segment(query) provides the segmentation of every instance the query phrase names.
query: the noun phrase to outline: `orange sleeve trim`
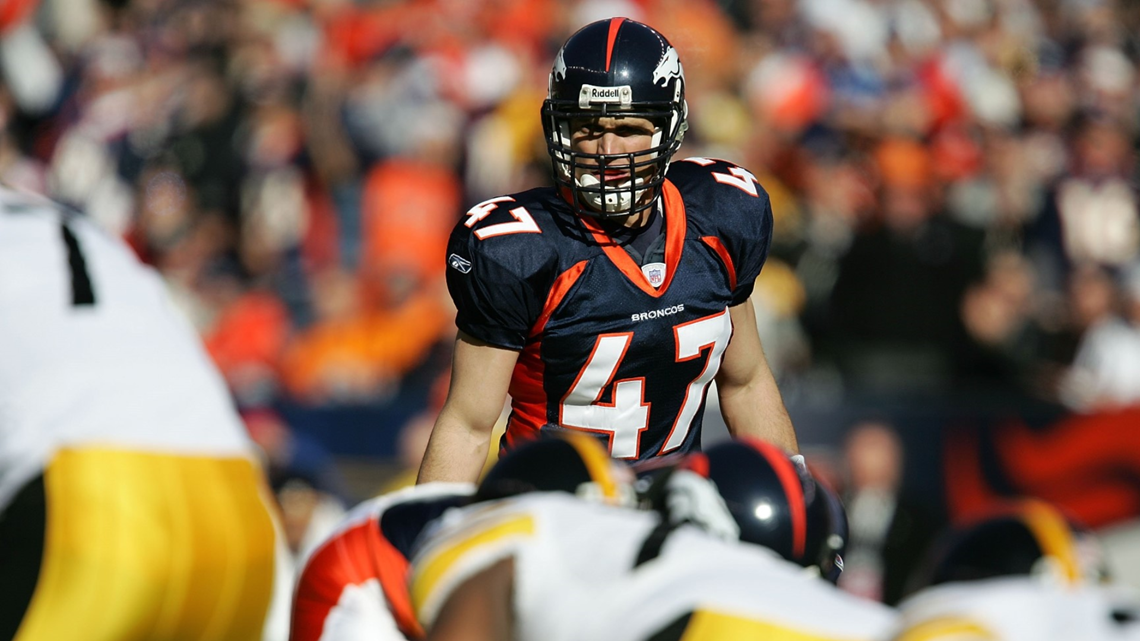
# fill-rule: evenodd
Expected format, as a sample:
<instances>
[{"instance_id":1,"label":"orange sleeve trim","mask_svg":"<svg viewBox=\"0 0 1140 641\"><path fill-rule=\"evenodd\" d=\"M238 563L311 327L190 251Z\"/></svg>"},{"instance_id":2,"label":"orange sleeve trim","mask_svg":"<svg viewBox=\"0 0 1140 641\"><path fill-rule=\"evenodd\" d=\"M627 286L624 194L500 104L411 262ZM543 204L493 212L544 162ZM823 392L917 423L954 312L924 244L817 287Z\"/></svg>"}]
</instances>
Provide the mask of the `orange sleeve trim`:
<instances>
[{"instance_id":1,"label":"orange sleeve trim","mask_svg":"<svg viewBox=\"0 0 1140 641\"><path fill-rule=\"evenodd\" d=\"M735 291L737 283L737 277L734 265L727 249L718 237L714 236L704 236L700 239L715 252L724 264L726 268L728 276L730 289Z\"/></svg>"},{"instance_id":2,"label":"orange sleeve trim","mask_svg":"<svg viewBox=\"0 0 1140 641\"><path fill-rule=\"evenodd\" d=\"M382 536L376 518L371 518L342 532L317 552L307 564L298 583L293 611L291 641L316 641L320 638L328 615L338 602L345 587L362 584L373 578L378 580L398 628L410 638L423 638L424 632L415 617L407 587L409 561Z\"/></svg>"},{"instance_id":3,"label":"orange sleeve trim","mask_svg":"<svg viewBox=\"0 0 1140 641\"><path fill-rule=\"evenodd\" d=\"M584 271L588 261L584 260L572 266L557 277L551 289L540 315L531 330L530 335L535 336L540 334L554 311Z\"/></svg>"}]
</instances>

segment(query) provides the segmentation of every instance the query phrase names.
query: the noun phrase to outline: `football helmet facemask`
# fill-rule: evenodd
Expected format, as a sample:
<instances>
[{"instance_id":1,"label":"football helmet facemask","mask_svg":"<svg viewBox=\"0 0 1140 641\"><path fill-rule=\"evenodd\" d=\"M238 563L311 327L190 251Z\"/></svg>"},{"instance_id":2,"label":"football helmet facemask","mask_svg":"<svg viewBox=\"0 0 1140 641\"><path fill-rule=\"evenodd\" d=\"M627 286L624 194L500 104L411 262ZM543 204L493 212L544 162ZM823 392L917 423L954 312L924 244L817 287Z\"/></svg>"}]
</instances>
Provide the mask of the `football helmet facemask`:
<instances>
[{"instance_id":1,"label":"football helmet facemask","mask_svg":"<svg viewBox=\"0 0 1140 641\"><path fill-rule=\"evenodd\" d=\"M542 119L555 182L564 191L577 214L601 218L622 218L656 206L670 161L680 145L687 127L687 105L684 98L685 80L677 51L659 32L644 24L623 18L613 18L588 24L569 38L558 53L549 78L547 98L542 105ZM575 151L570 143L576 121L601 117L642 117L655 124L649 149L633 153L602 154ZM599 169L608 167L627 171L624 180L612 186L598 176Z\"/></svg>"}]
</instances>

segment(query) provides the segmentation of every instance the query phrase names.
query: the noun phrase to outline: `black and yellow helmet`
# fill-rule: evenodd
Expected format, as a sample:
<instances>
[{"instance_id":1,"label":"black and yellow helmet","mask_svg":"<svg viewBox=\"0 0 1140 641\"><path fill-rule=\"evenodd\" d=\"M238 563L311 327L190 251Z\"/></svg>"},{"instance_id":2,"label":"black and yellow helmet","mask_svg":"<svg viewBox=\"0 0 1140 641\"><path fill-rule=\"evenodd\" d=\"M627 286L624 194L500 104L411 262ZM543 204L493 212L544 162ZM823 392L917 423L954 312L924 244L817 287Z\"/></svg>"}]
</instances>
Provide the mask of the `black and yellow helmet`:
<instances>
[{"instance_id":1,"label":"black and yellow helmet","mask_svg":"<svg viewBox=\"0 0 1140 641\"><path fill-rule=\"evenodd\" d=\"M1009 576L1037 576L1047 580L1071 584L1087 581L1100 582L1109 578L1103 551L1092 533L1048 503L1034 499L1023 499L997 508L982 517L951 530L933 545L914 582L913 589L960 581L970 581Z\"/></svg>"},{"instance_id":2,"label":"black and yellow helmet","mask_svg":"<svg viewBox=\"0 0 1140 641\"><path fill-rule=\"evenodd\" d=\"M531 492L565 492L600 502L617 505L634 505L633 474L623 462L611 458L604 447L593 437L573 432L557 432L550 436L527 442L505 454L488 471L479 484L473 499L477 501L494 500Z\"/></svg>"}]
</instances>

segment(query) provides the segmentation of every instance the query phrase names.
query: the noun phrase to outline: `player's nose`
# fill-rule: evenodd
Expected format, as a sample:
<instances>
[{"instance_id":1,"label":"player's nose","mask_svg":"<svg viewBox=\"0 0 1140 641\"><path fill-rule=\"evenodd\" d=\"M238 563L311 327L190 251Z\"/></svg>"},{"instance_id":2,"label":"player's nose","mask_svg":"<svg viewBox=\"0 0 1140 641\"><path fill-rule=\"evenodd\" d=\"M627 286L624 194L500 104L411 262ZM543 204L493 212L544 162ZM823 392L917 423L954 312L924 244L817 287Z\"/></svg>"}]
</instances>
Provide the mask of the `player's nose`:
<instances>
[{"instance_id":1,"label":"player's nose","mask_svg":"<svg viewBox=\"0 0 1140 641\"><path fill-rule=\"evenodd\" d=\"M599 141L599 149L600 153L608 155L624 152L623 138L615 133L608 131L603 133Z\"/></svg>"}]
</instances>

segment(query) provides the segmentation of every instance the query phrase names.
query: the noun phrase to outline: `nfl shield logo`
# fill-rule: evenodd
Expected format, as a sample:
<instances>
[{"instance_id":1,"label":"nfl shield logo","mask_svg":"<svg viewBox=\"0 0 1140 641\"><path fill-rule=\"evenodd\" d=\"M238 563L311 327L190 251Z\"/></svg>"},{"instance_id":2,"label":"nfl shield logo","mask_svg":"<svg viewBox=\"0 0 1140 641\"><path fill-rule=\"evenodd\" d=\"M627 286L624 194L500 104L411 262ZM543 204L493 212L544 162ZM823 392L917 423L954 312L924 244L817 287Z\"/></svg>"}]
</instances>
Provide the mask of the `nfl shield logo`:
<instances>
[{"instance_id":1,"label":"nfl shield logo","mask_svg":"<svg viewBox=\"0 0 1140 641\"><path fill-rule=\"evenodd\" d=\"M655 288L660 287L665 280L666 272L666 265L663 263L650 263L645 265L641 268L649 283Z\"/></svg>"}]
</instances>

